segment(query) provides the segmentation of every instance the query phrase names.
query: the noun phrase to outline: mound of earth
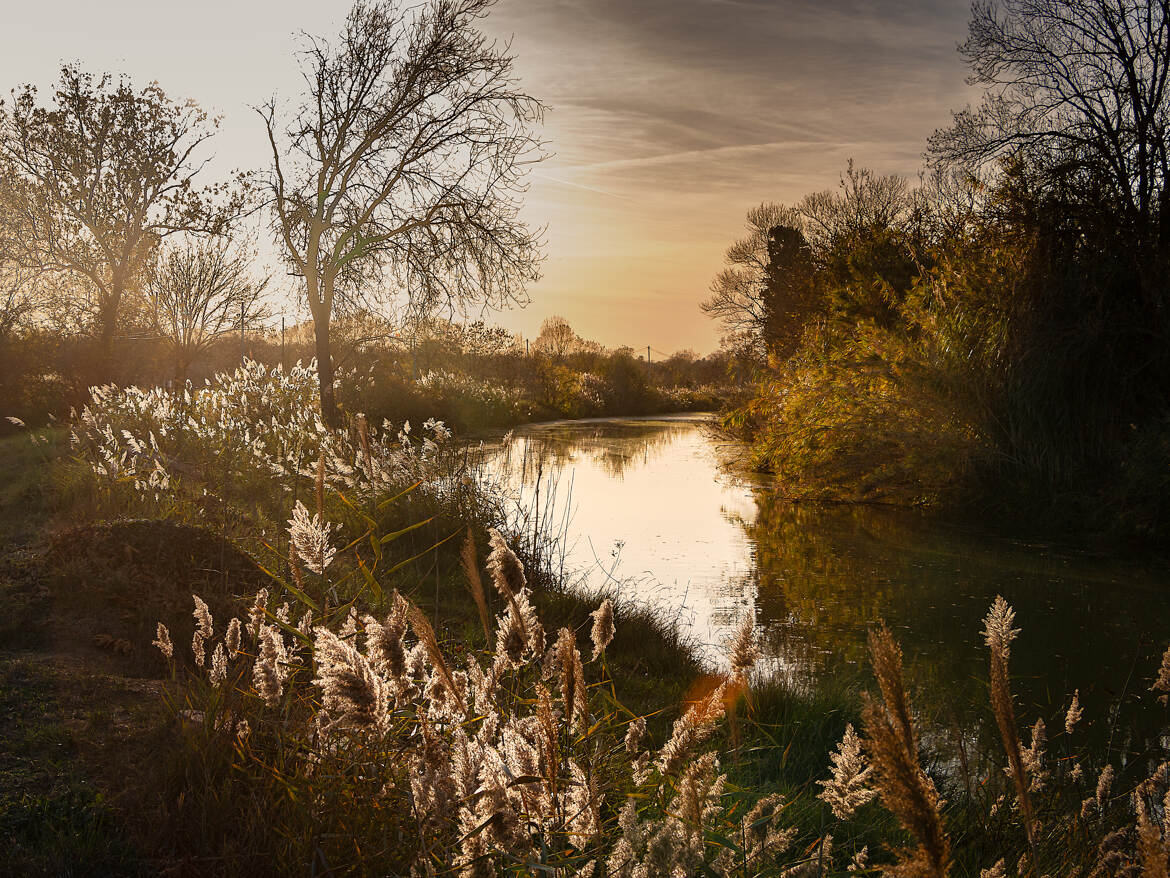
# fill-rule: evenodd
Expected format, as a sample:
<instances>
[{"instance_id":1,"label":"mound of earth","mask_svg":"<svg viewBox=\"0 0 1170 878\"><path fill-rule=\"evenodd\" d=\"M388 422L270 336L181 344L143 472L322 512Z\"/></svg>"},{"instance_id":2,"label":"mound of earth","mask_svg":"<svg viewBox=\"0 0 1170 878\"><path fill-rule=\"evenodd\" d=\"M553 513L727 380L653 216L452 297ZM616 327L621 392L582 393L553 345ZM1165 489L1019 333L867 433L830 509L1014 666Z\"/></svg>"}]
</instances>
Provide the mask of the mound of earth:
<instances>
[{"instance_id":1,"label":"mound of earth","mask_svg":"<svg viewBox=\"0 0 1170 878\"><path fill-rule=\"evenodd\" d=\"M85 525L56 533L43 555L43 579L53 599L53 637L55 651L102 656L112 669L125 675L166 676L167 667L152 644L160 621L168 626L176 647L176 658L189 663L191 655L189 646L194 629L192 594L197 594L210 605L219 632L223 630L231 616L240 614L256 592L272 581L248 554L224 538L199 527L164 521L137 520Z\"/></svg>"}]
</instances>

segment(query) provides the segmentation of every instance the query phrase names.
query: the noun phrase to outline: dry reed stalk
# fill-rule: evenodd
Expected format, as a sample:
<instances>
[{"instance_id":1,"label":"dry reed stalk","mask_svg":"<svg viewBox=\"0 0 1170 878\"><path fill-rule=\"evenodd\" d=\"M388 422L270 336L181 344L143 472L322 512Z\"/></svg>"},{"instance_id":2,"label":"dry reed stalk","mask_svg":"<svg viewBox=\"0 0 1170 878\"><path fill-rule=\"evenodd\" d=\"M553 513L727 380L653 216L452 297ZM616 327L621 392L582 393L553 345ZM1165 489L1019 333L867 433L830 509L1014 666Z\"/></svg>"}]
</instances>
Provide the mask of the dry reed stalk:
<instances>
[{"instance_id":1,"label":"dry reed stalk","mask_svg":"<svg viewBox=\"0 0 1170 878\"><path fill-rule=\"evenodd\" d=\"M372 473L373 468L372 461L372 454L369 437L369 426L367 417L362 412L356 415L354 420L366 465L367 473Z\"/></svg>"},{"instance_id":2,"label":"dry reed stalk","mask_svg":"<svg viewBox=\"0 0 1170 878\"><path fill-rule=\"evenodd\" d=\"M325 471L325 451L323 445L320 450L317 463L316 482L316 496L317 514L324 521L324 493Z\"/></svg>"},{"instance_id":3,"label":"dry reed stalk","mask_svg":"<svg viewBox=\"0 0 1170 878\"><path fill-rule=\"evenodd\" d=\"M873 771L873 779L883 804L918 841L918 849L897 851L899 862L885 873L889 875L940 878L946 874L950 864L950 844L942 822L937 791L919 763L917 739L904 686L901 651L888 629L883 625L869 634L869 648L874 671L882 696L882 703L866 694L863 712L866 739L865 744Z\"/></svg>"},{"instance_id":4,"label":"dry reed stalk","mask_svg":"<svg viewBox=\"0 0 1170 878\"><path fill-rule=\"evenodd\" d=\"M551 692L543 685L537 682L536 687L538 696L536 716L540 725L545 758L547 769L547 778L550 795L555 798L559 765L558 750L558 730L553 711Z\"/></svg>"},{"instance_id":5,"label":"dry reed stalk","mask_svg":"<svg viewBox=\"0 0 1170 878\"><path fill-rule=\"evenodd\" d=\"M406 612L411 628L422 643L435 668L439 673L453 698L457 699L460 693L450 669L440 649L435 632L423 612L415 605L411 603L404 598L407 608Z\"/></svg>"},{"instance_id":6,"label":"dry reed stalk","mask_svg":"<svg viewBox=\"0 0 1170 878\"><path fill-rule=\"evenodd\" d=\"M304 580L296 550L294 543L290 539L289 546L289 557L290 569L295 583L298 589L303 592L305 588Z\"/></svg>"},{"instance_id":7,"label":"dry reed stalk","mask_svg":"<svg viewBox=\"0 0 1170 878\"><path fill-rule=\"evenodd\" d=\"M1025 759L1019 739L1009 678L1010 643L1020 631L1011 627L1014 621L1014 611L1001 596L997 596L985 620L984 636L990 652L991 703L1019 801L1026 834L1035 862L1036 838L1035 820L1029 793L1029 781L1025 766Z\"/></svg>"},{"instance_id":8,"label":"dry reed stalk","mask_svg":"<svg viewBox=\"0 0 1170 878\"><path fill-rule=\"evenodd\" d=\"M755 626L754 619L749 615L745 615L731 641L730 667L732 680L739 685L745 685L753 667L758 659L760 653L755 637Z\"/></svg>"},{"instance_id":9,"label":"dry reed stalk","mask_svg":"<svg viewBox=\"0 0 1170 878\"><path fill-rule=\"evenodd\" d=\"M565 728L571 729L575 718L584 726L587 706L584 672L575 637L570 629L561 627L556 646L558 663L560 667L560 684L565 713Z\"/></svg>"},{"instance_id":10,"label":"dry reed stalk","mask_svg":"<svg viewBox=\"0 0 1170 878\"><path fill-rule=\"evenodd\" d=\"M490 630L490 616L487 604L485 591L476 560L476 549L472 531L469 526L460 554L463 569L473 598L476 604L485 636L485 641L490 644L491 637Z\"/></svg>"}]
</instances>

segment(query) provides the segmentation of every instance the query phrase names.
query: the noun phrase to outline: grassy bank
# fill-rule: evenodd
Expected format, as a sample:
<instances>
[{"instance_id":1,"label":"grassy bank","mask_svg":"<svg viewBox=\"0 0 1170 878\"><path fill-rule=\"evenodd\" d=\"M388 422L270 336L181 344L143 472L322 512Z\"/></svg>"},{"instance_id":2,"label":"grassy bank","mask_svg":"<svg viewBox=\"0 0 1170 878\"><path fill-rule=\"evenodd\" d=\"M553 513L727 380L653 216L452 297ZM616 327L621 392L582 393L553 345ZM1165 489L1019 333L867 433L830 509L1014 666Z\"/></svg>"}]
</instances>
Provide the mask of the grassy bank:
<instances>
[{"instance_id":1,"label":"grassy bank","mask_svg":"<svg viewBox=\"0 0 1170 878\"><path fill-rule=\"evenodd\" d=\"M1160 794L1170 777L1145 775L1165 757L1156 743L1112 767L1083 745L1078 722L1049 716L1052 733L1015 731L1005 752L970 729L955 736L914 709L892 639L873 651L876 671L822 681L814 688L749 675L755 638L742 628L725 671L702 667L675 630L645 611L567 590L550 560L550 536L492 535L510 520L470 474L467 454L444 454L441 434L428 431L432 448L407 435L303 433L295 386L256 395L231 383L190 401L189 423L205 424L209 412L233 429L170 430L152 443L136 439L180 422L163 398L107 398L83 419L74 453L53 433L33 458L14 448L0 466L20 467L21 489L6 494L2 511L11 531L33 541L6 553L5 599L15 612L3 633L4 713L3 825L20 840L14 859L27 874L126 874L398 874L423 861L440 872L578 872L596 860L603 874L624 875L618 854L694 875L844 874L864 854L888 875L899 856L929 864L928 874L976 875L1006 857L1006 874L1089 874L1103 862L1140 863L1142 827L1133 802ZM1017 723L1006 676L993 673L991 724ZM264 399L266 431L242 440L243 399ZM1005 668L1012 620L1000 609L998 648ZM460 792L460 766L474 755L477 787ZM1014 758L1028 774L1022 792L1002 770ZM642 716L647 736L626 747ZM615 604L612 632L598 620Z\"/></svg>"}]
</instances>

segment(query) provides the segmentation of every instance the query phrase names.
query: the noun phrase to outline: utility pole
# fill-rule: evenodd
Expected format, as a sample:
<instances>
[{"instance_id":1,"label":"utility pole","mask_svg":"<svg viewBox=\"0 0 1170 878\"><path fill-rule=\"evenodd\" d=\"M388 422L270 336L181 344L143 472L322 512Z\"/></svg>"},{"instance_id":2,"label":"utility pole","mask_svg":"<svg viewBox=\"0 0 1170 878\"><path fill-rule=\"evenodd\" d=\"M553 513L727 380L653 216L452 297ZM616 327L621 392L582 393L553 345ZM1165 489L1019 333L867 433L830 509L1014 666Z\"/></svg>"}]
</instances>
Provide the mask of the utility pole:
<instances>
[{"instance_id":1,"label":"utility pole","mask_svg":"<svg viewBox=\"0 0 1170 878\"><path fill-rule=\"evenodd\" d=\"M651 363L651 349L650 345L647 345L647 361L648 367Z\"/></svg>"},{"instance_id":2,"label":"utility pole","mask_svg":"<svg viewBox=\"0 0 1170 878\"><path fill-rule=\"evenodd\" d=\"M281 371L283 372L286 370L285 359L286 344L285 339L285 315L282 314L281 331L281 357L280 361L281 365Z\"/></svg>"}]
</instances>

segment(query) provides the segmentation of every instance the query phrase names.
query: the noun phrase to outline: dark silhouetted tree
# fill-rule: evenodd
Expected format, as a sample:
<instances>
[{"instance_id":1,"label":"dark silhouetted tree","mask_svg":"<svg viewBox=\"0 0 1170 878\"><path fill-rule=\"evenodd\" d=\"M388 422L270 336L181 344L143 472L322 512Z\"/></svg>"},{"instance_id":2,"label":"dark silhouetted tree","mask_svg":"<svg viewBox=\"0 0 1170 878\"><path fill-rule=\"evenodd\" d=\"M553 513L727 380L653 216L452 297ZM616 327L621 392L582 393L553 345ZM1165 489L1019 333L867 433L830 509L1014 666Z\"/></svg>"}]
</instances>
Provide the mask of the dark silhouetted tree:
<instances>
[{"instance_id":1,"label":"dark silhouetted tree","mask_svg":"<svg viewBox=\"0 0 1170 878\"><path fill-rule=\"evenodd\" d=\"M1139 236L1137 243L1167 246L1170 199L1170 160L1166 131L1170 120L1170 1L1158 0L1003 0L974 4L968 39L960 48L972 70L971 81L987 90L980 106L955 113L953 127L936 132L930 141L930 155L936 163L980 166L1010 156L1022 159L1029 167L1061 179L1075 173L1103 184L1121 207L1121 215Z\"/></svg>"}]
</instances>

